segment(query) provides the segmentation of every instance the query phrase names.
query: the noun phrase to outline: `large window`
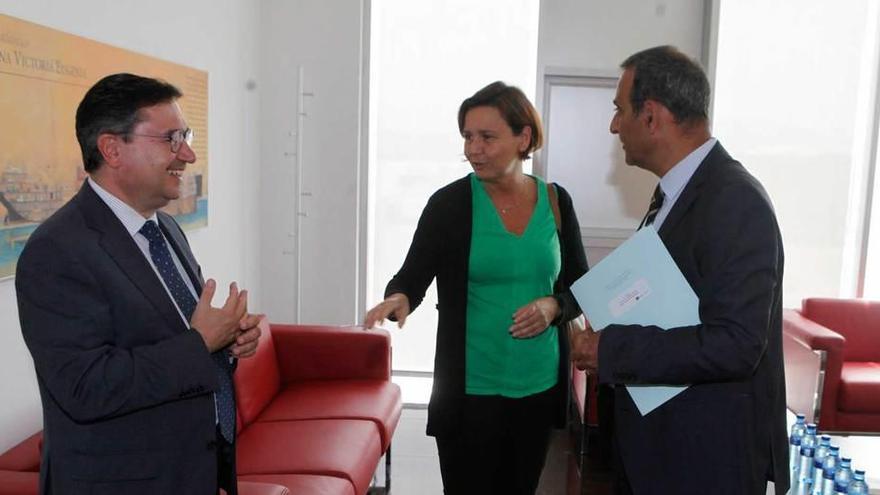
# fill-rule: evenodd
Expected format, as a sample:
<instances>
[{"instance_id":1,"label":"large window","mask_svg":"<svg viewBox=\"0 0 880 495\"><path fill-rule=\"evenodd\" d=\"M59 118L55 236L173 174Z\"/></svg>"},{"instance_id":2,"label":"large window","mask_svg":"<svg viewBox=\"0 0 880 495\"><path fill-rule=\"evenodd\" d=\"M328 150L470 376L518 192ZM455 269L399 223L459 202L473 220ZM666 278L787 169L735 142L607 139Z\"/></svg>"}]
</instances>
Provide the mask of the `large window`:
<instances>
[{"instance_id":1,"label":"large window","mask_svg":"<svg viewBox=\"0 0 880 495\"><path fill-rule=\"evenodd\" d=\"M872 191L867 202L869 214L866 222L868 233L866 247L863 292L864 297L872 299L880 299L880 174L878 170L879 160L878 147L880 147L880 108L877 109L878 115L875 115L875 131L873 145L873 153L871 158L873 162L869 175L873 184Z\"/></svg>"},{"instance_id":2,"label":"large window","mask_svg":"<svg viewBox=\"0 0 880 495\"><path fill-rule=\"evenodd\" d=\"M439 3L407 0L373 0L371 14L370 74L370 103L369 224L366 304L368 308L381 301L386 283L402 264L422 208L431 194L445 184L468 173L471 167L464 161L462 142L457 126L457 110L462 100L489 83L499 79L520 87L527 95L534 96L537 49L538 0L445 0ZM427 372L433 369L436 322L436 292L432 286L423 303L408 320L403 331L390 323L386 326L392 331L394 369Z\"/></svg>"},{"instance_id":3,"label":"large window","mask_svg":"<svg viewBox=\"0 0 880 495\"><path fill-rule=\"evenodd\" d=\"M774 203L782 231L786 255L785 280L785 306L798 308L802 298L813 296L857 296L862 285L867 203L874 140L878 55L878 3L873 0L851 0L845 4L816 0L775 2L740 0L720 3L713 131L732 155L763 182Z\"/></svg>"}]
</instances>

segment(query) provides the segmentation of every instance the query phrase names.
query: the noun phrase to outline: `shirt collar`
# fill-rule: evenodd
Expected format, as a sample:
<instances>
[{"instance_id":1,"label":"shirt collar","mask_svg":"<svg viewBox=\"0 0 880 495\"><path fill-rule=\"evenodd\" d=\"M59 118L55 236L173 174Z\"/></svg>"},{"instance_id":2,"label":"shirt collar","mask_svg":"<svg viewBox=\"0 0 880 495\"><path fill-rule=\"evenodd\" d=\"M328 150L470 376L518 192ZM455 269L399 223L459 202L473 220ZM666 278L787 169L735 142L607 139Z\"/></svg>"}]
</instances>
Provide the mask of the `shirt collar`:
<instances>
[{"instance_id":1,"label":"shirt collar","mask_svg":"<svg viewBox=\"0 0 880 495\"><path fill-rule=\"evenodd\" d=\"M86 181L94 191L104 202L121 222L132 237L142 228L146 221L151 220L158 224L157 214L154 212L152 216L146 219L139 213L123 201L108 191L103 188L89 176Z\"/></svg>"},{"instance_id":2,"label":"shirt collar","mask_svg":"<svg viewBox=\"0 0 880 495\"><path fill-rule=\"evenodd\" d=\"M661 178L659 185L665 196L664 201L673 200L677 197L717 142L717 138L710 138L703 144L697 148L680 161Z\"/></svg>"}]
</instances>

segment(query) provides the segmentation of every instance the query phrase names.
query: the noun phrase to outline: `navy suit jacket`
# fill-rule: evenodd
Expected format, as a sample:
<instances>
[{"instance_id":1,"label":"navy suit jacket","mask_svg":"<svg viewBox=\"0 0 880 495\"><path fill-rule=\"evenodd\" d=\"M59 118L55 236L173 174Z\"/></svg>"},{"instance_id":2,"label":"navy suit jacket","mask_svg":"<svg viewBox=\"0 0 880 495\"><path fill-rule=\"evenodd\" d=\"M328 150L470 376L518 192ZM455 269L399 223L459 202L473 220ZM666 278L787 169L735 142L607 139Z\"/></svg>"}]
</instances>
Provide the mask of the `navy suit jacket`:
<instances>
[{"instance_id":1,"label":"navy suit jacket","mask_svg":"<svg viewBox=\"0 0 880 495\"><path fill-rule=\"evenodd\" d=\"M635 494L764 494L767 479L775 480L776 493L785 494L789 484L785 410L785 390L781 338L781 311L783 268L783 249L775 214L764 188L717 143L683 190L658 232L676 263L699 298L700 325L664 330L652 326L612 325L602 331L599 347L599 380L606 384L691 384L688 389L642 418L624 387L615 387L615 433L627 478Z\"/></svg>"},{"instance_id":2,"label":"navy suit jacket","mask_svg":"<svg viewBox=\"0 0 880 495\"><path fill-rule=\"evenodd\" d=\"M22 333L34 360L43 405L44 435L41 470L41 493L78 494L82 493L147 494L168 493L215 494L217 477L215 409L212 392L218 387L216 366L201 336L186 325L153 269L120 221L86 182L76 196L48 219L31 236L17 264L16 284ZM158 213L160 226L199 292L202 285L200 269L179 226L169 215Z\"/></svg>"}]
</instances>

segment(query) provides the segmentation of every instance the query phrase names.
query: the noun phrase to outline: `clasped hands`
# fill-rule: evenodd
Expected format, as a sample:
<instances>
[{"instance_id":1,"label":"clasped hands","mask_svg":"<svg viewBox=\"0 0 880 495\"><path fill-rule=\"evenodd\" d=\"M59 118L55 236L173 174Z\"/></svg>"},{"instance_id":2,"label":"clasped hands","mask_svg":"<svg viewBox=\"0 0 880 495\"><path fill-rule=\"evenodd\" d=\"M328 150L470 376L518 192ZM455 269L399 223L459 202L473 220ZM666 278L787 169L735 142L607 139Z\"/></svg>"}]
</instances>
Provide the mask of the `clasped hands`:
<instances>
[{"instance_id":1,"label":"clasped hands","mask_svg":"<svg viewBox=\"0 0 880 495\"><path fill-rule=\"evenodd\" d=\"M247 291L238 289L237 283L233 282L229 287L229 294L223 306L214 308L211 304L216 288L216 282L210 278L205 284L200 298L191 318L191 327L201 335L208 349L212 353L228 347L233 357L240 358L246 358L255 354L261 332L258 325L263 316L259 314L248 314L247 309Z\"/></svg>"}]
</instances>

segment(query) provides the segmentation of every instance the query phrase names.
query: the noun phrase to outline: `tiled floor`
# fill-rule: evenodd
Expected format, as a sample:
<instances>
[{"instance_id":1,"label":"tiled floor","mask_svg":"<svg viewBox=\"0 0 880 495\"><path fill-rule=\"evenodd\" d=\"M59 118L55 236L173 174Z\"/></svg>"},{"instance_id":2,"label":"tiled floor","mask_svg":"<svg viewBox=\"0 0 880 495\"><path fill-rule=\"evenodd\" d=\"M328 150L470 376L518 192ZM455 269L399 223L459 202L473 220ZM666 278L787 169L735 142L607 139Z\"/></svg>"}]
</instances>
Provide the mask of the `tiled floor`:
<instances>
[{"instance_id":1,"label":"tiled floor","mask_svg":"<svg viewBox=\"0 0 880 495\"><path fill-rule=\"evenodd\" d=\"M422 409L405 408L394 437L392 459L392 494L397 495L443 495L442 484L437 457L437 450L433 438L425 435L426 410ZM560 431L555 433L537 495L564 495L577 493L577 475L572 444L567 431ZM380 468L376 475L380 485L384 477L384 471ZM600 495L604 492L592 491L590 495Z\"/></svg>"},{"instance_id":2,"label":"tiled floor","mask_svg":"<svg viewBox=\"0 0 880 495\"><path fill-rule=\"evenodd\" d=\"M397 495L442 495L442 484L439 469L436 446L432 438L425 435L426 410L407 407L403 411L393 442L392 469L392 494ZM575 462L576 456L568 431L559 431L555 433L537 495L574 495L578 493L579 483ZM854 458L854 465L867 471L871 493L880 493L880 436L833 436L832 442L841 446L841 451ZM608 484L600 479L590 481L589 495L602 495L608 492ZM384 479L384 470L380 467L376 477L380 484ZM767 494L773 494L772 487Z\"/></svg>"},{"instance_id":3,"label":"tiled floor","mask_svg":"<svg viewBox=\"0 0 880 495\"><path fill-rule=\"evenodd\" d=\"M396 377L392 379L401 385L405 407L393 440L392 469L392 494L397 495L442 495L442 485L437 457L436 445L432 437L426 436L425 430L427 414L424 406L430 394L430 379L419 377ZM557 431L554 435L537 495L575 495L579 493L580 482L576 465L577 457L571 436L568 431ZM842 454L852 458L854 467L866 471L871 494L880 494L880 436L832 436L832 443L840 446ZM588 494L593 495L603 495L609 492L608 482L601 474L592 474L588 470ZM384 460L376 474L380 485L384 479ZM794 415L789 413L789 429L794 420ZM768 490L768 494L773 494L772 485Z\"/></svg>"},{"instance_id":4,"label":"tiled floor","mask_svg":"<svg viewBox=\"0 0 880 495\"><path fill-rule=\"evenodd\" d=\"M417 494L432 495L443 495L442 484L437 456L437 448L432 437L428 437L425 433L427 414L426 409L415 409L405 408L402 413L400 421L394 436L392 447L392 494L397 495ZM382 474L378 476L380 480L384 479Z\"/></svg>"}]
</instances>

